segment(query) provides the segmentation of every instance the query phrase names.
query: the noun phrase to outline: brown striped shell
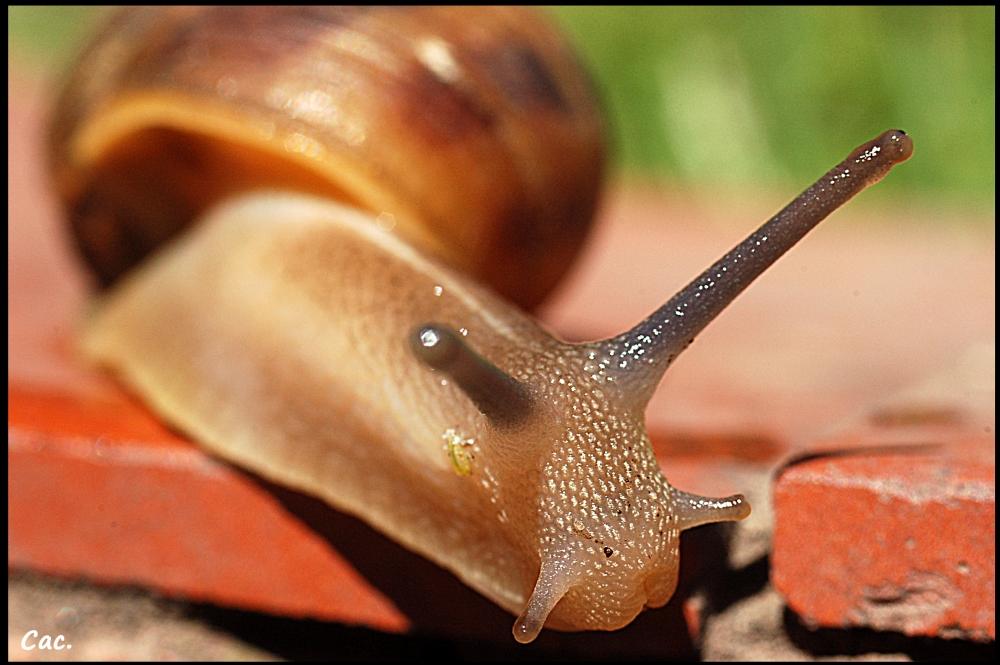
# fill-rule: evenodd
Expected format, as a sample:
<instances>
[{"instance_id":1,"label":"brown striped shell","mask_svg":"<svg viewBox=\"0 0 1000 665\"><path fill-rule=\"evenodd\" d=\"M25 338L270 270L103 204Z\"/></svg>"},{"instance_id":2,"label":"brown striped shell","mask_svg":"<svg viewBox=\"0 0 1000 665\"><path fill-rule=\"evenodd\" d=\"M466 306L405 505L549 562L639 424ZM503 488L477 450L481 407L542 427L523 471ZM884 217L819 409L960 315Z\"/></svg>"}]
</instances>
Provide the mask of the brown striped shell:
<instances>
[{"instance_id":1,"label":"brown striped shell","mask_svg":"<svg viewBox=\"0 0 1000 665\"><path fill-rule=\"evenodd\" d=\"M602 122L588 83L565 44L535 13L516 8L220 8L136 8L118 14L83 56L59 101L53 124L51 156L55 178L83 252L103 284L109 284L223 197L256 189L281 189L316 194L371 211L422 249L467 272L525 308L537 304L568 268L589 226L599 188L603 155Z\"/></svg>"}]
</instances>

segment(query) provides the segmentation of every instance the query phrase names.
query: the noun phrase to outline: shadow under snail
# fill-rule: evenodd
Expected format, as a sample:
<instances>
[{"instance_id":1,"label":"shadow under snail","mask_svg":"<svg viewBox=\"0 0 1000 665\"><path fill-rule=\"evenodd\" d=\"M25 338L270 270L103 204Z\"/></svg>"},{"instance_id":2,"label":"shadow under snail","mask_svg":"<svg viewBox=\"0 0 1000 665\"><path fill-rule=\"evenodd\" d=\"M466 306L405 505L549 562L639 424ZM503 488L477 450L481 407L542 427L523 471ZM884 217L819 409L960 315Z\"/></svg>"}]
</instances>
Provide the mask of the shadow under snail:
<instances>
[{"instance_id":1,"label":"shadow under snail","mask_svg":"<svg viewBox=\"0 0 1000 665\"><path fill-rule=\"evenodd\" d=\"M585 77L559 38L537 16L517 9L134 9L117 15L83 55L62 94L52 124L50 162L82 252L107 288L85 323L81 346L89 359L113 370L161 416L211 451L267 478L321 498L437 563L514 615L514 638L529 643L544 626L561 630L612 630L625 626L645 608L665 605L677 585L679 532L703 523L744 519L751 510L743 495L707 499L672 488L661 473L644 427L644 409L666 368L744 288L824 217L912 154L912 141L903 131L889 131L861 147L632 330L606 340L571 345L553 337L520 308L537 304L569 265L589 225L600 185L603 124Z\"/></svg>"}]
</instances>

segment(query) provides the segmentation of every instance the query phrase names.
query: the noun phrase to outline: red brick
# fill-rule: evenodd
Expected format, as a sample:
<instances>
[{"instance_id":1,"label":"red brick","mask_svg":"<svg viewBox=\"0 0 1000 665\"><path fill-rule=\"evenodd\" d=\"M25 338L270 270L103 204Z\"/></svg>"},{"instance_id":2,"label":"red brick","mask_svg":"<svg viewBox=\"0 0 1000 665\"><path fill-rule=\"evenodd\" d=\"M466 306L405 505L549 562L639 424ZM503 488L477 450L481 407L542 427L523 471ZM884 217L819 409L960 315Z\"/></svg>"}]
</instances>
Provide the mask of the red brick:
<instances>
[{"instance_id":1,"label":"red brick","mask_svg":"<svg viewBox=\"0 0 1000 665\"><path fill-rule=\"evenodd\" d=\"M986 640L995 638L995 352L992 343L970 345L948 369L891 397L812 442L812 448L787 465L776 480L774 490L775 527L771 562L772 580L792 608L810 624L829 627L862 626L908 634Z\"/></svg>"},{"instance_id":2,"label":"red brick","mask_svg":"<svg viewBox=\"0 0 1000 665\"><path fill-rule=\"evenodd\" d=\"M123 399L113 402L26 392L14 387L8 396L8 565L108 583L150 585L170 595L293 616L319 618L398 632L408 629L409 620L332 548L255 482L165 429L142 408Z\"/></svg>"},{"instance_id":3,"label":"red brick","mask_svg":"<svg viewBox=\"0 0 1000 665\"><path fill-rule=\"evenodd\" d=\"M793 609L810 624L827 627L862 626L911 634L982 640L995 639L995 468L988 458L994 448L992 437L954 438L930 453L927 448L836 451L789 466L777 479L774 491L775 525L772 559L772 581Z\"/></svg>"}]
</instances>

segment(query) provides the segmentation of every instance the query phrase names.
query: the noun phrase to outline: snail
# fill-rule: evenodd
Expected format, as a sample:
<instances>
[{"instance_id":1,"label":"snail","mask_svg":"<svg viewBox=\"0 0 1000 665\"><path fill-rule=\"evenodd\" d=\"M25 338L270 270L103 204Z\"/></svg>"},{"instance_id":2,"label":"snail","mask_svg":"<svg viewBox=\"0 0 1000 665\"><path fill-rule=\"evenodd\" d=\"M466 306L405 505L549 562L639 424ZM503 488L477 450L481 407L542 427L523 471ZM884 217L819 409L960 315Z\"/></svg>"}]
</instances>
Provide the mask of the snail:
<instances>
[{"instance_id":1,"label":"snail","mask_svg":"<svg viewBox=\"0 0 1000 665\"><path fill-rule=\"evenodd\" d=\"M515 9L134 9L118 15L84 54L58 102L51 133L53 173L84 256L107 287L82 328L81 346L89 359L114 371L162 417L211 451L266 478L324 499L442 566L515 616L514 638L530 643L544 626L560 630L614 630L669 600L677 584L679 532L701 524L744 519L751 510L743 495L707 499L671 487L660 471L644 427L644 408L669 364L746 286L821 220L913 152L910 137L894 129L865 144L632 330L606 340L577 344L560 342L520 308L535 305L568 266L592 215L601 172L602 123L585 78L558 37L535 16Z\"/></svg>"}]
</instances>

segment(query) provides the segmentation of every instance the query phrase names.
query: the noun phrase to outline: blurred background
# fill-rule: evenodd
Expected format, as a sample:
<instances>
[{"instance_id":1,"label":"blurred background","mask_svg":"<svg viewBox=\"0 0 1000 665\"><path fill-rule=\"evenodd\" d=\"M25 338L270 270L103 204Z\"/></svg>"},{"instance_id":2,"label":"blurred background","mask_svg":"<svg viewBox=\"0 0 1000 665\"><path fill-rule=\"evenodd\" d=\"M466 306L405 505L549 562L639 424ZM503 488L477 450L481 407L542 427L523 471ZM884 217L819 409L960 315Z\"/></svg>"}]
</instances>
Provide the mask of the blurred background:
<instances>
[{"instance_id":1,"label":"blurred background","mask_svg":"<svg viewBox=\"0 0 1000 665\"><path fill-rule=\"evenodd\" d=\"M673 189L734 195L797 190L843 158L852 147L890 128L901 128L915 136L916 158L868 196L874 200L907 198L990 213L995 204L995 7L657 8L564 7L546 10L570 35L602 94L613 136L615 174L631 180L651 181ZM46 77L58 76L100 18L102 9L69 7L8 7L9 67Z\"/></svg>"}]
</instances>

